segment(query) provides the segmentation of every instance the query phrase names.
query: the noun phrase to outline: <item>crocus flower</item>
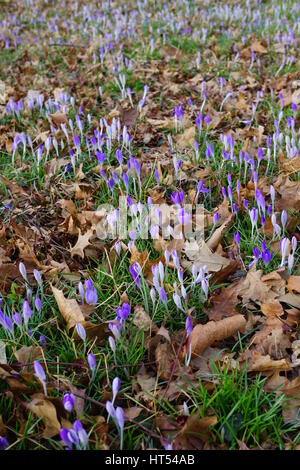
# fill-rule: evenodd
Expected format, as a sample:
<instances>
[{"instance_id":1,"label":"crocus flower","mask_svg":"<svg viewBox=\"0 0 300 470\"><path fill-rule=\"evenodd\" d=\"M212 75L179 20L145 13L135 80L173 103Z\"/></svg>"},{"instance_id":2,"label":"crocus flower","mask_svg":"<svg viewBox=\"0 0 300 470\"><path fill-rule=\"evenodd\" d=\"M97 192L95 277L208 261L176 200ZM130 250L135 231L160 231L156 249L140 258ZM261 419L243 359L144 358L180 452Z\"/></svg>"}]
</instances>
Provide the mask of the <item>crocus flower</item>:
<instances>
[{"instance_id":1,"label":"crocus flower","mask_svg":"<svg viewBox=\"0 0 300 470\"><path fill-rule=\"evenodd\" d=\"M40 272L36 269L34 269L33 272L35 278L37 282L41 287L42 285L42 278Z\"/></svg>"},{"instance_id":2,"label":"crocus flower","mask_svg":"<svg viewBox=\"0 0 300 470\"><path fill-rule=\"evenodd\" d=\"M76 330L79 337L84 341L86 340L86 333L85 329L81 323L77 323L76 326Z\"/></svg>"},{"instance_id":3,"label":"crocus flower","mask_svg":"<svg viewBox=\"0 0 300 470\"><path fill-rule=\"evenodd\" d=\"M88 436L82 425L82 423L78 420L76 420L73 426L73 428L77 434L79 438L81 448L85 449L88 443Z\"/></svg>"},{"instance_id":4,"label":"crocus flower","mask_svg":"<svg viewBox=\"0 0 300 470\"><path fill-rule=\"evenodd\" d=\"M113 405L112 402L108 401L106 401L106 408L108 415L107 422L109 421L110 417L114 418L115 416L115 410Z\"/></svg>"},{"instance_id":5,"label":"crocus flower","mask_svg":"<svg viewBox=\"0 0 300 470\"><path fill-rule=\"evenodd\" d=\"M20 314L20 313L16 312L18 313L13 314L12 317L13 320L16 325L20 328L22 327L22 318Z\"/></svg>"},{"instance_id":6,"label":"crocus flower","mask_svg":"<svg viewBox=\"0 0 300 470\"><path fill-rule=\"evenodd\" d=\"M92 372L93 374L96 368L97 362L96 364L96 359L93 353L89 353L88 356L88 363L90 368Z\"/></svg>"},{"instance_id":7,"label":"crocus flower","mask_svg":"<svg viewBox=\"0 0 300 470\"><path fill-rule=\"evenodd\" d=\"M9 445L7 439L4 437L0 436L0 450L4 450Z\"/></svg>"},{"instance_id":8,"label":"crocus flower","mask_svg":"<svg viewBox=\"0 0 300 470\"><path fill-rule=\"evenodd\" d=\"M33 366L34 364L34 369L36 377L39 379L42 384L44 391L44 395L47 396L46 380L46 376L44 370L42 366L39 362L35 360Z\"/></svg>"},{"instance_id":9,"label":"crocus flower","mask_svg":"<svg viewBox=\"0 0 300 470\"><path fill-rule=\"evenodd\" d=\"M62 400L63 405L66 411L70 412L73 410L75 398L73 394L71 393L65 393Z\"/></svg>"},{"instance_id":10,"label":"crocus flower","mask_svg":"<svg viewBox=\"0 0 300 470\"><path fill-rule=\"evenodd\" d=\"M26 327L27 327L28 323L29 320L33 313L27 300L26 299L23 303L22 308L22 312L24 319Z\"/></svg>"},{"instance_id":11,"label":"crocus flower","mask_svg":"<svg viewBox=\"0 0 300 470\"><path fill-rule=\"evenodd\" d=\"M98 298L97 291L95 287L91 287L93 288L87 288L85 292L85 299L87 304L94 305L97 303Z\"/></svg>"},{"instance_id":12,"label":"crocus flower","mask_svg":"<svg viewBox=\"0 0 300 470\"><path fill-rule=\"evenodd\" d=\"M186 349L188 352L187 354L186 352L185 363L188 366L190 362L191 358L191 339L193 328L192 321L190 317L188 316L186 319L185 326L187 341Z\"/></svg>"},{"instance_id":13,"label":"crocus flower","mask_svg":"<svg viewBox=\"0 0 300 470\"><path fill-rule=\"evenodd\" d=\"M119 377L115 377L113 380L112 385L113 398L112 399L112 404L114 404L114 402L119 391L121 382Z\"/></svg>"},{"instance_id":14,"label":"crocus flower","mask_svg":"<svg viewBox=\"0 0 300 470\"><path fill-rule=\"evenodd\" d=\"M43 348L45 348L47 343L46 340L45 336L44 335L40 335L39 340Z\"/></svg>"},{"instance_id":15,"label":"crocus flower","mask_svg":"<svg viewBox=\"0 0 300 470\"><path fill-rule=\"evenodd\" d=\"M79 420L76 420L73 426L73 429L70 429L62 428L60 432L60 436L62 440L67 446L67 450L72 450L74 444L77 450L83 450L87 447L88 441L88 436L81 423Z\"/></svg>"},{"instance_id":16,"label":"crocus flower","mask_svg":"<svg viewBox=\"0 0 300 470\"><path fill-rule=\"evenodd\" d=\"M116 350L116 346L114 338L111 336L110 335L108 339L111 350L112 348L113 354L115 354Z\"/></svg>"},{"instance_id":17,"label":"crocus flower","mask_svg":"<svg viewBox=\"0 0 300 470\"><path fill-rule=\"evenodd\" d=\"M26 268L23 262L20 262L19 265L19 270L22 276L27 283L28 281Z\"/></svg>"},{"instance_id":18,"label":"crocus flower","mask_svg":"<svg viewBox=\"0 0 300 470\"><path fill-rule=\"evenodd\" d=\"M161 287L158 292L159 293L159 297L162 302L163 302L166 307L167 305L167 296L164 288L162 287Z\"/></svg>"},{"instance_id":19,"label":"crocus flower","mask_svg":"<svg viewBox=\"0 0 300 470\"><path fill-rule=\"evenodd\" d=\"M139 275L140 271L139 266L137 262L135 262L129 267L129 271L132 276L133 279L138 288L141 288L141 285Z\"/></svg>"},{"instance_id":20,"label":"crocus flower","mask_svg":"<svg viewBox=\"0 0 300 470\"><path fill-rule=\"evenodd\" d=\"M271 252L267 249L263 250L265 251L262 251L261 257L265 265L268 265L272 259L273 257L273 253Z\"/></svg>"},{"instance_id":21,"label":"crocus flower","mask_svg":"<svg viewBox=\"0 0 300 470\"><path fill-rule=\"evenodd\" d=\"M290 244L290 240L287 238L282 238L280 242L280 248L282 256L281 262L279 267L283 267L285 263L285 260L288 254Z\"/></svg>"},{"instance_id":22,"label":"crocus flower","mask_svg":"<svg viewBox=\"0 0 300 470\"><path fill-rule=\"evenodd\" d=\"M123 448L123 436L124 432L125 416L123 409L121 407L117 407L115 411L115 420L119 428L120 434L120 450L124 449Z\"/></svg>"},{"instance_id":23,"label":"crocus flower","mask_svg":"<svg viewBox=\"0 0 300 470\"><path fill-rule=\"evenodd\" d=\"M36 309L40 311L42 308L42 303L40 298L38 297L36 297L35 300L35 305Z\"/></svg>"},{"instance_id":24,"label":"crocus flower","mask_svg":"<svg viewBox=\"0 0 300 470\"><path fill-rule=\"evenodd\" d=\"M122 321L127 319L130 313L130 306L127 302L123 303L122 307L117 307L117 317L119 321Z\"/></svg>"}]
</instances>

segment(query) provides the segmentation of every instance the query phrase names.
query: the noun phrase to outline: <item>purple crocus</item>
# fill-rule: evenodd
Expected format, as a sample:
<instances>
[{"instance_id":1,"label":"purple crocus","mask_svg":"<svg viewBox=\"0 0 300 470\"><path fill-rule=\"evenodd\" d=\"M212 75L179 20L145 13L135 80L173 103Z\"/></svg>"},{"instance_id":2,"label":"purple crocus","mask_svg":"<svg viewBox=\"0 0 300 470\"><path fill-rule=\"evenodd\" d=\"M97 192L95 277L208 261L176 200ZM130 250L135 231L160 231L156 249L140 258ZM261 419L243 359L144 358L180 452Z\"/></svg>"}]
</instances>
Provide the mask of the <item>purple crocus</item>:
<instances>
[{"instance_id":1,"label":"purple crocus","mask_svg":"<svg viewBox=\"0 0 300 470\"><path fill-rule=\"evenodd\" d=\"M239 232L235 232L237 233L234 233L234 240L235 242L238 246L239 248L240 244L240 236Z\"/></svg>"},{"instance_id":2,"label":"purple crocus","mask_svg":"<svg viewBox=\"0 0 300 470\"><path fill-rule=\"evenodd\" d=\"M70 413L73 409L74 405L75 397L72 393L65 393L65 394L63 397L62 402L65 410Z\"/></svg>"},{"instance_id":3,"label":"purple crocus","mask_svg":"<svg viewBox=\"0 0 300 470\"><path fill-rule=\"evenodd\" d=\"M165 289L162 287L160 288L159 288L158 292L160 300L162 301L165 306L167 306L167 297Z\"/></svg>"},{"instance_id":4,"label":"purple crocus","mask_svg":"<svg viewBox=\"0 0 300 470\"><path fill-rule=\"evenodd\" d=\"M27 300L26 299L23 303L22 308L22 312L24 319L26 327L27 327L29 319L30 319L33 313Z\"/></svg>"},{"instance_id":5,"label":"purple crocus","mask_svg":"<svg viewBox=\"0 0 300 470\"><path fill-rule=\"evenodd\" d=\"M122 323L122 321L127 319L130 313L130 306L127 302L123 303L121 307L117 307L116 312L117 310L117 316L118 320Z\"/></svg>"},{"instance_id":6,"label":"purple crocus","mask_svg":"<svg viewBox=\"0 0 300 470\"><path fill-rule=\"evenodd\" d=\"M93 374L95 370L97 365L96 359L93 353L89 353L88 356L88 363L90 368L92 372Z\"/></svg>"},{"instance_id":7,"label":"purple crocus","mask_svg":"<svg viewBox=\"0 0 300 470\"><path fill-rule=\"evenodd\" d=\"M47 396L46 380L46 376L44 370L42 366L39 362L35 360L33 364L36 377L39 379L42 384L44 391L44 395Z\"/></svg>"},{"instance_id":8,"label":"purple crocus","mask_svg":"<svg viewBox=\"0 0 300 470\"><path fill-rule=\"evenodd\" d=\"M86 331L82 324L81 323L77 323L76 326L76 330L79 337L84 341L86 340Z\"/></svg>"},{"instance_id":9,"label":"purple crocus","mask_svg":"<svg viewBox=\"0 0 300 470\"><path fill-rule=\"evenodd\" d=\"M120 450L124 449L123 448L123 436L124 432L125 416L123 409L121 407L117 407L115 411L115 420L120 432Z\"/></svg>"},{"instance_id":10,"label":"purple crocus","mask_svg":"<svg viewBox=\"0 0 300 470\"><path fill-rule=\"evenodd\" d=\"M7 439L5 437L1 436L0 437L0 450L3 450L8 447L9 444L8 443Z\"/></svg>"},{"instance_id":11,"label":"purple crocus","mask_svg":"<svg viewBox=\"0 0 300 470\"><path fill-rule=\"evenodd\" d=\"M119 377L115 377L113 380L112 385L113 398L112 399L112 404L114 404L115 400L120 388L121 382Z\"/></svg>"},{"instance_id":12,"label":"purple crocus","mask_svg":"<svg viewBox=\"0 0 300 470\"><path fill-rule=\"evenodd\" d=\"M67 450L72 450L73 446L75 446L77 450L82 450L86 449L88 442L88 436L81 423L79 420L76 420L74 424L72 429L62 428L60 432L60 437L63 442L67 445Z\"/></svg>"},{"instance_id":13,"label":"purple crocus","mask_svg":"<svg viewBox=\"0 0 300 470\"><path fill-rule=\"evenodd\" d=\"M138 288L141 289L141 284L139 276L140 270L140 268L137 262L135 262L129 267L129 271L132 276L133 279Z\"/></svg>"}]
</instances>

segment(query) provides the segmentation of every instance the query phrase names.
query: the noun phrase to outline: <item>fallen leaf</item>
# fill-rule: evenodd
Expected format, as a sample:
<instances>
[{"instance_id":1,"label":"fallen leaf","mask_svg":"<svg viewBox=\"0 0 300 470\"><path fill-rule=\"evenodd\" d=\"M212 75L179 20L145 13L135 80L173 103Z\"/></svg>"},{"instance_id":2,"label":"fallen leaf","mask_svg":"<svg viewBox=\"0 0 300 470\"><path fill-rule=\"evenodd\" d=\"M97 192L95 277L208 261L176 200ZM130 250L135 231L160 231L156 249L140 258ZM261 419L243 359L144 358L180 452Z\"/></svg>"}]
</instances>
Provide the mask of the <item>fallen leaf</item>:
<instances>
[{"instance_id":1,"label":"fallen leaf","mask_svg":"<svg viewBox=\"0 0 300 470\"><path fill-rule=\"evenodd\" d=\"M231 336L237 333L238 331L243 332L246 326L246 321L243 315L238 314L215 322L214 321L210 321L204 325L200 324L195 326L192 332L191 342L191 346L192 356L196 356L201 354L207 348L212 345L215 341L219 341Z\"/></svg>"},{"instance_id":2,"label":"fallen leaf","mask_svg":"<svg viewBox=\"0 0 300 470\"><path fill-rule=\"evenodd\" d=\"M186 422L184 426L175 437L174 444L180 448L190 450L203 448L203 441L206 441L210 439L210 428L215 425L218 421L217 416L201 417L198 412L188 417Z\"/></svg>"},{"instance_id":3,"label":"fallen leaf","mask_svg":"<svg viewBox=\"0 0 300 470\"><path fill-rule=\"evenodd\" d=\"M149 315L145 312L144 308L140 305L137 305L134 310L134 315L133 322L136 327L145 331L149 331L150 330L152 325L152 321Z\"/></svg>"},{"instance_id":4,"label":"fallen leaf","mask_svg":"<svg viewBox=\"0 0 300 470\"><path fill-rule=\"evenodd\" d=\"M75 299L66 299L62 291L58 289L51 285L51 288L57 303L60 312L67 325L67 329L68 331L72 328L78 323L83 323L85 320L84 316L79 305Z\"/></svg>"},{"instance_id":5,"label":"fallen leaf","mask_svg":"<svg viewBox=\"0 0 300 470\"><path fill-rule=\"evenodd\" d=\"M92 244L89 241L93 234L94 230L92 229L88 230L83 236L79 228L79 232L78 239L74 247L72 247L70 251L71 255L71 259L72 258L76 255L80 256L83 259L85 255L83 250Z\"/></svg>"},{"instance_id":6,"label":"fallen leaf","mask_svg":"<svg viewBox=\"0 0 300 470\"><path fill-rule=\"evenodd\" d=\"M187 257L190 261L193 261L193 263L189 263L183 260L183 266L191 269L192 264L196 264L198 270L201 267L206 266L206 272L216 272L230 264L230 260L222 256L217 253L213 253L210 249L205 242L197 242L195 239L190 241L186 241L184 246L184 250Z\"/></svg>"},{"instance_id":7,"label":"fallen leaf","mask_svg":"<svg viewBox=\"0 0 300 470\"><path fill-rule=\"evenodd\" d=\"M294 291L300 293L300 276L290 276L288 280L288 282L287 286L290 293L291 293Z\"/></svg>"},{"instance_id":8,"label":"fallen leaf","mask_svg":"<svg viewBox=\"0 0 300 470\"><path fill-rule=\"evenodd\" d=\"M42 418L45 428L43 432L43 438L51 438L55 436L60 433L61 426L57 418L57 414L56 409L53 403L47 399L43 398L39 395L34 395L30 403L26 404L26 407L34 413L37 417Z\"/></svg>"}]
</instances>

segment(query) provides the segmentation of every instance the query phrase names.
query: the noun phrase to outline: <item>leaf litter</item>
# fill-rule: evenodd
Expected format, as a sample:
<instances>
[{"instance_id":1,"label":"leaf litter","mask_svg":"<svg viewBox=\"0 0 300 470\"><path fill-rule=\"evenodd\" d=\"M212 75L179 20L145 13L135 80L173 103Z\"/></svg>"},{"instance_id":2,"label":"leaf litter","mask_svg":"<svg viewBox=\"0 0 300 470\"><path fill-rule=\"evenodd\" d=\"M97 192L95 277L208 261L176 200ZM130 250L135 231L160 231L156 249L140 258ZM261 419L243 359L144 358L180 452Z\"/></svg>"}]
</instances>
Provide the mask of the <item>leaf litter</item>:
<instances>
[{"instance_id":1,"label":"leaf litter","mask_svg":"<svg viewBox=\"0 0 300 470\"><path fill-rule=\"evenodd\" d=\"M101 13L95 16L95 1L54 5L33 0L34 9L17 0L13 15L8 1L3 3L0 14L0 279L0 448L83 449L214 449L299 448L300 368L299 326L300 318L299 211L300 207L299 158L299 76L296 65L297 39L293 32L293 19L297 12L297 2L255 2L250 11L246 2L220 4L177 1L173 4L121 2L101 6ZM279 439L267 417L271 417L283 437ZM123 227L122 199L128 216ZM188 222L198 225L191 234ZM147 237L142 233L146 221Z\"/></svg>"}]
</instances>

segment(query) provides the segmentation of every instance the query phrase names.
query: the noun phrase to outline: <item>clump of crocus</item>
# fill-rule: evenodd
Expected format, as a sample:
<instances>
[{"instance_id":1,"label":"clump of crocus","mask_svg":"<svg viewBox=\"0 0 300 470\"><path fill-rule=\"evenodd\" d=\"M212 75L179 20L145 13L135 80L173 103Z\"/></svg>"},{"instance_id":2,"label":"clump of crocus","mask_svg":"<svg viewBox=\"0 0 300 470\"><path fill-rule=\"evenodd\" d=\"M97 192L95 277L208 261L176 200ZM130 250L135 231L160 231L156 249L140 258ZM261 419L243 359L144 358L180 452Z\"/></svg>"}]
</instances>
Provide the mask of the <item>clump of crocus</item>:
<instances>
[{"instance_id":1,"label":"clump of crocus","mask_svg":"<svg viewBox=\"0 0 300 470\"><path fill-rule=\"evenodd\" d=\"M85 450L88 444L88 436L82 425L82 423L77 419L71 429L62 428L60 432L60 437L64 443L67 446L67 450L72 450L74 447L78 450Z\"/></svg>"}]
</instances>

